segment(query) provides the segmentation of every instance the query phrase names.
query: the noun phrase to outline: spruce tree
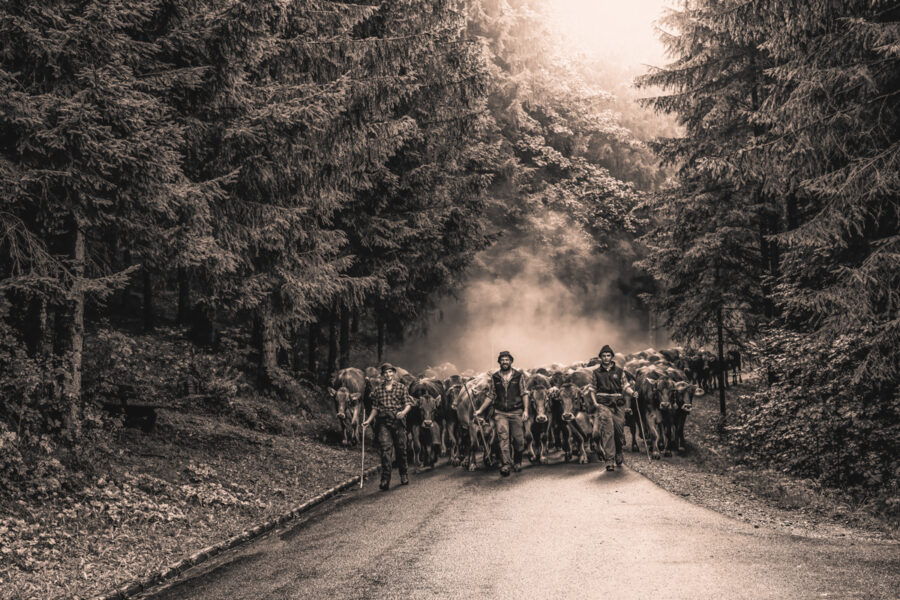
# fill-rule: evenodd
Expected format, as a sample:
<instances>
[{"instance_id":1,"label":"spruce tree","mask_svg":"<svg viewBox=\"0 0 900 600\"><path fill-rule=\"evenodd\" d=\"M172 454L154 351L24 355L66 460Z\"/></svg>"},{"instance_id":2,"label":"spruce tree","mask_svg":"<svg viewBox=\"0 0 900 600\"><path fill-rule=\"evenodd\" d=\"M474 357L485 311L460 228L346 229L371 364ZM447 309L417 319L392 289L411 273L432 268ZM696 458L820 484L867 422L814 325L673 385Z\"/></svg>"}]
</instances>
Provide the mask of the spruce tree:
<instances>
[{"instance_id":1,"label":"spruce tree","mask_svg":"<svg viewBox=\"0 0 900 600\"><path fill-rule=\"evenodd\" d=\"M0 8L0 35L5 40L0 57L0 127L3 131L0 214L4 228L0 287L46 303L55 318L55 349L65 360L66 429L71 437L77 437L80 418L85 294L103 297L124 283L124 274L109 272L102 260L112 237L161 244L172 215L179 210L178 186L183 182L178 153L182 132L162 99L179 78L154 59L159 37L151 35L161 6L156 2L74 2L61 0L45 3L6 1Z\"/></svg>"}]
</instances>

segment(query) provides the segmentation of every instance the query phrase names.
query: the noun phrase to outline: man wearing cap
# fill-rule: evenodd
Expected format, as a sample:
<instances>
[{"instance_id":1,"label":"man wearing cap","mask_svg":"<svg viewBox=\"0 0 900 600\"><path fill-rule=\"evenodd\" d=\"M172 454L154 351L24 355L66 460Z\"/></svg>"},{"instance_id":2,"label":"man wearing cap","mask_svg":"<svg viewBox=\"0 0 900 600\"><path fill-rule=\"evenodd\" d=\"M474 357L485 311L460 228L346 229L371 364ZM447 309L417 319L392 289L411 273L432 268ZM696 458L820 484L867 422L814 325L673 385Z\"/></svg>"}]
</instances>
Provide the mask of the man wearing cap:
<instances>
[{"instance_id":1,"label":"man wearing cap","mask_svg":"<svg viewBox=\"0 0 900 600\"><path fill-rule=\"evenodd\" d=\"M403 420L415 402L408 392L407 387L400 382L393 381L396 371L392 364L385 363L381 365L382 380L375 385L371 393L372 412L363 424L364 428L375 422L375 436L378 442L381 456L381 477L380 490L387 491L390 486L394 446L397 451L397 462L401 485L409 484L407 466L407 440L406 427Z\"/></svg>"},{"instance_id":2,"label":"man wearing cap","mask_svg":"<svg viewBox=\"0 0 900 600\"><path fill-rule=\"evenodd\" d=\"M476 418L480 418L491 404L494 409L493 417L500 445L502 461L500 472L503 477L510 475L510 466L517 472L521 470L521 461L525 446L524 423L528 418L528 393L525 387L525 379L522 372L512 368L513 356L507 351L503 351L498 355L499 370L492 374L486 397L482 405L475 413ZM510 438L512 438L513 453L510 450Z\"/></svg>"},{"instance_id":3,"label":"man wearing cap","mask_svg":"<svg viewBox=\"0 0 900 600\"><path fill-rule=\"evenodd\" d=\"M591 392L591 398L597 409L597 418L599 422L600 445L606 464L606 471L612 471L623 464L624 430L624 408L627 398L635 394L624 371L613 362L614 353L609 345L604 345L599 354L600 362L594 371L594 388Z\"/></svg>"}]
</instances>

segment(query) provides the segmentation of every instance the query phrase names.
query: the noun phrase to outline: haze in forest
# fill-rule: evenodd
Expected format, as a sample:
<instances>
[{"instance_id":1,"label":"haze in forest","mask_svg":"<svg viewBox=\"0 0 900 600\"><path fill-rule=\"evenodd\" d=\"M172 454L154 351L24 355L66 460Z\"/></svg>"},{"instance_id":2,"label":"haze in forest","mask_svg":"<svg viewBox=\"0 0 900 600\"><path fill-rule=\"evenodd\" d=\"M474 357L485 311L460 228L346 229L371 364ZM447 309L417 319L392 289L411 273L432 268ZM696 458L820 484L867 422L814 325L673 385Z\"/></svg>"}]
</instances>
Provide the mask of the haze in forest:
<instances>
[{"instance_id":1,"label":"haze in forest","mask_svg":"<svg viewBox=\"0 0 900 600\"><path fill-rule=\"evenodd\" d=\"M495 367L497 351L508 350L515 354L517 366L526 367L558 362L569 363L595 356L605 343L622 352L634 351L663 341L664 333L651 329L647 313L637 310L634 291L622 288L623 274L621 262L592 254L591 243L572 226L570 235L540 240L541 236L524 237L502 230L503 241L481 253L468 272L464 283L442 299L426 321L406 336L405 342L388 348L387 357L415 370L449 360L461 369L482 370ZM657 38L654 23L662 14L666 3L659 0L642 0L625 4L609 0L549 0L548 7L549 26L555 31L557 47L569 61L590 63L595 74L599 63L605 87L619 98L612 107L624 127L645 121L649 112L637 105L631 80L649 64L664 64L663 47ZM642 125L642 131L633 131L639 140L665 133ZM581 277L561 276L560 263L565 264L565 271L583 270ZM560 219L560 214L547 215L546 219Z\"/></svg>"}]
</instances>

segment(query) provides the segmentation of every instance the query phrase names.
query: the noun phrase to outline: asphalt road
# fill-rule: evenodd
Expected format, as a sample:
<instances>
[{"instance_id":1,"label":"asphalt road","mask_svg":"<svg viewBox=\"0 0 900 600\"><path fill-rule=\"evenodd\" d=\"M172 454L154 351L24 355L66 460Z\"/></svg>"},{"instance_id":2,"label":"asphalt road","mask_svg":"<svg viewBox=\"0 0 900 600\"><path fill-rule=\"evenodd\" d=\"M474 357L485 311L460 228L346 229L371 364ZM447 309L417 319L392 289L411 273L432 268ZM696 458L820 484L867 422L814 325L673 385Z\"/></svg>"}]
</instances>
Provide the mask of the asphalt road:
<instances>
[{"instance_id":1,"label":"asphalt road","mask_svg":"<svg viewBox=\"0 0 900 600\"><path fill-rule=\"evenodd\" d=\"M383 598L586 598L711 599L900 598L900 544L806 538L753 527L692 504L665 491L631 470L606 473L600 464L532 466L503 480L496 471L469 473L447 467L412 477L412 485L379 492L377 479L314 510L300 521L184 574L180 580L151 596L154 600L218 599Z\"/></svg>"}]
</instances>

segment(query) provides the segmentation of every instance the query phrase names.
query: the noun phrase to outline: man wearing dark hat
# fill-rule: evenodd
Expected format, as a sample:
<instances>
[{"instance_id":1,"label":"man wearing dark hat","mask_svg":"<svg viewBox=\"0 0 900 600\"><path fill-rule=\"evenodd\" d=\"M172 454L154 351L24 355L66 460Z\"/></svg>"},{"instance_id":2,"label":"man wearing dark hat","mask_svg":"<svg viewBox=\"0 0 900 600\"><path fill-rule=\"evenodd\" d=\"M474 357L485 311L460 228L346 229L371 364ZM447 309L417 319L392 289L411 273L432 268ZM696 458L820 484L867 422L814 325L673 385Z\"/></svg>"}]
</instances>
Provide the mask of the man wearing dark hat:
<instances>
[{"instance_id":1,"label":"man wearing dark hat","mask_svg":"<svg viewBox=\"0 0 900 600\"><path fill-rule=\"evenodd\" d=\"M600 445L606 464L606 471L612 471L623 464L624 430L624 408L627 398L635 394L624 371L613 362L614 353L609 345L604 345L599 354L600 362L594 371L594 389L591 393L591 398L597 409L597 418L599 422Z\"/></svg>"},{"instance_id":2,"label":"man wearing dark hat","mask_svg":"<svg viewBox=\"0 0 900 600\"><path fill-rule=\"evenodd\" d=\"M363 424L364 429L375 420L375 436L378 442L381 456L381 477L380 490L387 491L390 486L394 447L397 451L397 462L401 485L409 484L407 466L407 437L404 418L415 402L408 392L407 387L400 382L393 381L396 371L392 364L385 363L381 365L381 381L377 383L371 393L372 412Z\"/></svg>"},{"instance_id":3,"label":"man wearing dark hat","mask_svg":"<svg viewBox=\"0 0 900 600\"><path fill-rule=\"evenodd\" d=\"M522 372L512 368L513 357L509 351L503 351L498 355L499 370L492 374L485 401L475 414L478 419L492 404L494 409L493 418L499 441L503 463L500 470L502 476L509 476L511 467L518 472L521 468L521 461L525 446L524 423L528 418L528 393L525 387L525 379ZM512 440L513 452L510 451L510 437Z\"/></svg>"}]
</instances>

